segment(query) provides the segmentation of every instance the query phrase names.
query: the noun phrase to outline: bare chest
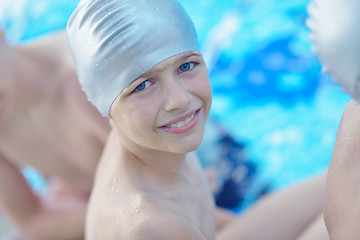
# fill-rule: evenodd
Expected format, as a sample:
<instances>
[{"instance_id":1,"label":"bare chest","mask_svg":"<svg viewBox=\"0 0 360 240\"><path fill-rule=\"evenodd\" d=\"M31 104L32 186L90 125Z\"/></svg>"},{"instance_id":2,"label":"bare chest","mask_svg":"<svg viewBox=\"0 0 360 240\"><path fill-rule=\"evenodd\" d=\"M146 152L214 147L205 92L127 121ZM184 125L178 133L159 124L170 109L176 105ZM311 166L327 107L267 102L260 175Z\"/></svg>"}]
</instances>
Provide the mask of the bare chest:
<instances>
[{"instance_id":1,"label":"bare chest","mask_svg":"<svg viewBox=\"0 0 360 240\"><path fill-rule=\"evenodd\" d=\"M211 192L210 192L206 182L200 177L198 176L196 177L202 179L196 183L198 184L185 184L180 187L175 191L169 193L164 196L169 202L175 212L190 220L204 235L208 239L212 239L215 235L215 218L214 214L215 208L214 201Z\"/></svg>"}]
</instances>

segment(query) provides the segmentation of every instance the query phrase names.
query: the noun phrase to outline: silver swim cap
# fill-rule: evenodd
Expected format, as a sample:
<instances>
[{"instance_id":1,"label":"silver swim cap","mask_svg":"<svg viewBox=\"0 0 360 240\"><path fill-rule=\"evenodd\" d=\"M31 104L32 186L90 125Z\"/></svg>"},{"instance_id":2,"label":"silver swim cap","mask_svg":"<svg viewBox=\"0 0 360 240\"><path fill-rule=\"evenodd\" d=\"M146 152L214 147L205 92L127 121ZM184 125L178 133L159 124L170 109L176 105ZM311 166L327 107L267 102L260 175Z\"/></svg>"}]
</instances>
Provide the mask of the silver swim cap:
<instances>
[{"instance_id":1,"label":"silver swim cap","mask_svg":"<svg viewBox=\"0 0 360 240\"><path fill-rule=\"evenodd\" d=\"M82 0L70 18L67 26L68 38L71 51L73 55L81 86L86 93L89 100L99 111L104 116L108 116L111 105L118 95L133 81L159 63L173 56L184 52L198 50L198 43L195 28L190 18L177 0Z\"/></svg>"}]
</instances>

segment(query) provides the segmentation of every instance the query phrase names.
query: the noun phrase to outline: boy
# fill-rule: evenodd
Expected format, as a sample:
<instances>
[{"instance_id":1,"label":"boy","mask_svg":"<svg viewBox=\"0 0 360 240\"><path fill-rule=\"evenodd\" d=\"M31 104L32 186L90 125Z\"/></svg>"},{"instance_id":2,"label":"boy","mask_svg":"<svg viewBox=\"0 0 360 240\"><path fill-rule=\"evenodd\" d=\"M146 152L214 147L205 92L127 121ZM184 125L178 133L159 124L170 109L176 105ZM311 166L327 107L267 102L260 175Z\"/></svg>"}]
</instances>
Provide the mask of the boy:
<instances>
[{"instance_id":1,"label":"boy","mask_svg":"<svg viewBox=\"0 0 360 240\"><path fill-rule=\"evenodd\" d=\"M86 227L86 239L190 239L220 239L265 239L258 236L264 236L268 239L293 239L300 237L311 239L328 239L312 228L311 222L321 223L322 191L325 176L303 183L294 191L285 191L280 198L272 197L258 208L231 223L220 232L216 231L213 200L194 151L201 144L205 123L211 106L211 88L206 67L198 48L194 26L184 10L176 0L83 0L78 6L68 22L68 32L70 47L72 51L82 87L89 99L103 116L108 116L112 127L98 169L88 208ZM262 221L259 209L265 214L269 228L256 231L252 227L257 225L257 220ZM270 222L276 217L281 217L276 221ZM321 225L315 228L324 230Z\"/></svg>"},{"instance_id":2,"label":"boy","mask_svg":"<svg viewBox=\"0 0 360 240\"><path fill-rule=\"evenodd\" d=\"M0 204L2 212L7 216L23 235L30 239L79 239L83 237L84 216L88 198L91 190L96 166L109 130L109 124L87 101L85 94L81 91L73 65L73 61L67 45L66 34L62 33L52 35L18 47L9 46L5 41L3 33L1 31L0 48L0 164ZM37 196L22 175L21 168L28 165L34 167L49 180L49 190L44 198Z\"/></svg>"},{"instance_id":3,"label":"boy","mask_svg":"<svg viewBox=\"0 0 360 240\"><path fill-rule=\"evenodd\" d=\"M95 184L89 204L86 231L86 239L164 239L170 237L174 239L212 239L215 234L214 206L210 192L194 153L190 153L201 144L205 123L211 106L211 88L206 68L202 57L199 53L194 28L186 14L176 1L82 1L68 23L69 40L79 75L79 79L89 99L103 115L108 115L113 128L108 139L97 173ZM91 32L95 36L89 39L85 32Z\"/></svg>"}]
</instances>

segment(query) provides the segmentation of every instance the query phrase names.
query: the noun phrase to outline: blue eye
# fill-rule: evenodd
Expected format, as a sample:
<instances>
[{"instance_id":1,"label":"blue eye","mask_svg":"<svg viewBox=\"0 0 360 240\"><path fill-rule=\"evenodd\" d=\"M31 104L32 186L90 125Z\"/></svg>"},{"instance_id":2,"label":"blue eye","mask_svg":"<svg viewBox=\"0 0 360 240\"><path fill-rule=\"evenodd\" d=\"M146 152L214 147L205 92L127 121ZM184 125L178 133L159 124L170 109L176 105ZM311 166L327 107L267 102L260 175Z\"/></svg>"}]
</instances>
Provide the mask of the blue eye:
<instances>
[{"instance_id":1,"label":"blue eye","mask_svg":"<svg viewBox=\"0 0 360 240\"><path fill-rule=\"evenodd\" d=\"M147 80L143 82L138 85L134 90L134 92L138 92L143 90L151 86L152 82L149 80Z\"/></svg>"},{"instance_id":2,"label":"blue eye","mask_svg":"<svg viewBox=\"0 0 360 240\"><path fill-rule=\"evenodd\" d=\"M179 67L179 69L180 71L185 72L191 70L194 66L196 64L192 63L185 63L183 64Z\"/></svg>"}]
</instances>

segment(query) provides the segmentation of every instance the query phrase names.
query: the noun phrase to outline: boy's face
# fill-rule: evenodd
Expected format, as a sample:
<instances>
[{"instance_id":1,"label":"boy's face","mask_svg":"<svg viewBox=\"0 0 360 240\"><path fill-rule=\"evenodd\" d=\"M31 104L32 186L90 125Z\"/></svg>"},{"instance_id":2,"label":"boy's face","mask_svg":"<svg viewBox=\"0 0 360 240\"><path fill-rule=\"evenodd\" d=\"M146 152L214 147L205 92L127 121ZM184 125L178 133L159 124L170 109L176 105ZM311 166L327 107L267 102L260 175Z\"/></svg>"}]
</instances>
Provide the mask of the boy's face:
<instances>
[{"instance_id":1,"label":"boy's face","mask_svg":"<svg viewBox=\"0 0 360 240\"><path fill-rule=\"evenodd\" d=\"M205 125L210 109L212 97L212 92L208 74L203 58L199 52L186 52L172 57L160 63L134 81L117 97L112 106L110 112L110 118L124 141L133 146L137 146L144 147L148 149L178 153L184 153L195 150L200 144L202 140Z\"/></svg>"}]
</instances>

